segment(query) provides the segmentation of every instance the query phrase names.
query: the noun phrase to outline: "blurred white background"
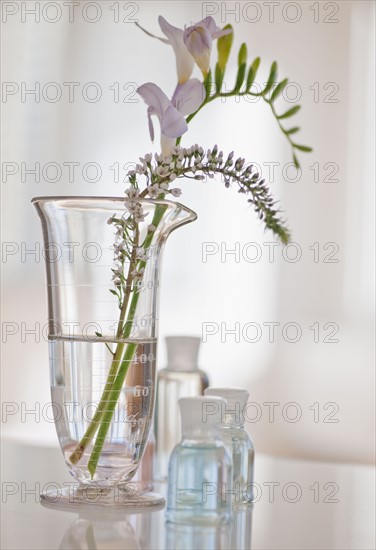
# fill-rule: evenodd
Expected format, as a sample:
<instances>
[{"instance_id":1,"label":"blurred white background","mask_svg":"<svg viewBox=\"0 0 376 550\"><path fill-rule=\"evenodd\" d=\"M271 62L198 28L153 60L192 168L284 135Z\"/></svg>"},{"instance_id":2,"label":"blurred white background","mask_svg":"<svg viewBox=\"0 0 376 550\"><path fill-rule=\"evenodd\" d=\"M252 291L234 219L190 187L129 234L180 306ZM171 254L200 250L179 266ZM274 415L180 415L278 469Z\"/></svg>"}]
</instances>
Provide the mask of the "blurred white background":
<instances>
[{"instance_id":1,"label":"blurred white background","mask_svg":"<svg viewBox=\"0 0 376 550\"><path fill-rule=\"evenodd\" d=\"M254 322L262 328L259 340L253 343L228 335L222 343L220 329L203 343L199 363L208 373L213 384L248 387L256 421L247 424L257 450L281 455L350 462L372 462L374 449L374 211L374 1L276 2L273 18L266 2L54 2L43 12L46 2L26 2L27 7L39 5L41 20L21 10L21 2L3 2L2 47L2 244L2 432L7 436L58 445L53 425L24 412L50 402L47 343L26 331L46 324L47 312L44 265L41 254L25 254L42 242L40 223L29 199L39 195L121 195L124 190L125 165L159 146L150 144L144 103L133 92L138 85L151 80L172 94L176 81L174 54L167 46L144 35L130 20L134 19L159 36L158 14L180 28L211 12L220 26L231 22L235 29L235 43L228 83L234 80L237 49L244 40L249 46L249 58L262 57L259 81L263 82L273 59L278 61L280 78L288 77L295 84L289 88L290 103L279 100L280 113L292 106L297 92L303 107L290 124L302 126L300 142L314 147L314 153L298 155L303 165L300 179L286 164L291 162L291 152L267 106L260 101L253 104L243 101L211 104L191 126L183 144L199 143L206 148L216 143L226 152L231 150L260 165L287 217L296 245L286 250L276 246L274 263L268 258L273 236L265 233L243 197L217 183L184 182L181 201L198 213L198 221L173 234L166 247L162 282L159 367L165 366L166 356L162 339L167 335L201 335L204 323L224 324L228 329ZM209 241L225 251L256 242L262 255L256 263L245 256L213 254L203 261L203 250ZM60 181L52 182L55 170L42 171L47 163L56 163L63 172ZM86 163L97 163L102 177L94 184L95 168L86 171ZM40 162L40 182L24 170L32 168ZM40 101L25 93L40 83ZM274 342L270 342L267 323L276 323ZM67 163L78 163L70 183ZM120 167L120 182L114 181L114 163ZM51 102L57 88L62 89L62 98ZM293 343L296 327L302 337ZM68 18L75 4L73 22ZM118 6L121 20L115 23ZM270 163L276 163L272 177ZM114 99L118 88L120 101Z\"/></svg>"}]
</instances>

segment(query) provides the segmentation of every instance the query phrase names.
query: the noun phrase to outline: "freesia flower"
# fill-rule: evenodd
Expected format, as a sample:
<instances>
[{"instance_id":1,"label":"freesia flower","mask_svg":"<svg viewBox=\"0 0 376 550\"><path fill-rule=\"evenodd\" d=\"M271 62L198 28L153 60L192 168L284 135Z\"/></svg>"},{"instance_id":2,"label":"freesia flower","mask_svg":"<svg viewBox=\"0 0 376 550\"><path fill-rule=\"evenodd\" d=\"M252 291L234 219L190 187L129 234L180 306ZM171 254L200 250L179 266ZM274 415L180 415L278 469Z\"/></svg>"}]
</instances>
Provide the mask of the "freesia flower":
<instances>
[{"instance_id":1,"label":"freesia flower","mask_svg":"<svg viewBox=\"0 0 376 550\"><path fill-rule=\"evenodd\" d=\"M160 16L158 20L162 31L167 38L158 37L149 32L136 22L136 25L148 35L172 46L176 56L176 65L178 76L178 80L179 84L182 84L188 80L193 72L194 60L184 44L183 36L184 31L170 24L161 16Z\"/></svg>"},{"instance_id":2,"label":"freesia flower","mask_svg":"<svg viewBox=\"0 0 376 550\"><path fill-rule=\"evenodd\" d=\"M161 38L152 34L136 23L146 34L172 46L174 50L176 58L176 64L179 84L182 84L189 80L193 72L194 62L199 66L205 77L209 69L211 48L213 40L232 32L232 29L228 29L222 30L216 26L214 19L210 16L196 24L189 27L184 30L174 26L169 23L161 16L158 17L159 25L166 38Z\"/></svg>"},{"instance_id":3,"label":"freesia flower","mask_svg":"<svg viewBox=\"0 0 376 550\"><path fill-rule=\"evenodd\" d=\"M167 43L173 47L176 58L176 65L179 84L182 84L190 79L193 71L194 64L194 60L187 48L184 41L184 33L183 29L177 28L170 24L160 15L158 20L162 31L167 38Z\"/></svg>"},{"instance_id":4,"label":"freesia flower","mask_svg":"<svg viewBox=\"0 0 376 550\"><path fill-rule=\"evenodd\" d=\"M194 112L199 108L203 101L205 96L205 92L203 84L197 79L191 79L177 87L171 101L168 98L164 92L155 83L147 83L139 87L137 91L148 106L148 112L149 128L151 139L154 140L154 128L152 120L153 115L158 117L161 127L161 138L162 154L167 155L175 144L175 140L187 131L188 127L184 117Z\"/></svg>"},{"instance_id":5,"label":"freesia flower","mask_svg":"<svg viewBox=\"0 0 376 550\"><path fill-rule=\"evenodd\" d=\"M212 17L208 17L196 24L185 29L183 36L183 40L186 47L201 70L204 76L206 76L209 70L210 64L210 58L213 39L219 38L232 32L232 29L227 29L221 30L216 24Z\"/></svg>"}]
</instances>

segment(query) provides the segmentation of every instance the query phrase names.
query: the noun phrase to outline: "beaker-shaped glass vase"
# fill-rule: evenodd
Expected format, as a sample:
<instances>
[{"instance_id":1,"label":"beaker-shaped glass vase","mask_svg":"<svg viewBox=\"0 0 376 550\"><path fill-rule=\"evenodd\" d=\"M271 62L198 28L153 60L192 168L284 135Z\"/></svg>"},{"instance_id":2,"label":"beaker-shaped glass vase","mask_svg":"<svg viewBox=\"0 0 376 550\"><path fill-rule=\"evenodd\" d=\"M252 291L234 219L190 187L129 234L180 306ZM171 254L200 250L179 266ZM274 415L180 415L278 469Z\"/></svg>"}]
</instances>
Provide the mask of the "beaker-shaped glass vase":
<instances>
[{"instance_id":1,"label":"beaker-shaped glass vase","mask_svg":"<svg viewBox=\"0 0 376 550\"><path fill-rule=\"evenodd\" d=\"M32 199L42 222L48 289L49 334L51 391L57 433L67 466L79 485L62 491L60 496L71 503L90 502L105 505L144 506L161 503L161 497L140 492L139 485L130 483L142 458L151 425L154 406L158 325L158 301L162 252L166 239L172 230L196 219L195 213L178 203L160 200L89 197L44 197ZM41 495L53 502L56 496Z\"/></svg>"}]
</instances>

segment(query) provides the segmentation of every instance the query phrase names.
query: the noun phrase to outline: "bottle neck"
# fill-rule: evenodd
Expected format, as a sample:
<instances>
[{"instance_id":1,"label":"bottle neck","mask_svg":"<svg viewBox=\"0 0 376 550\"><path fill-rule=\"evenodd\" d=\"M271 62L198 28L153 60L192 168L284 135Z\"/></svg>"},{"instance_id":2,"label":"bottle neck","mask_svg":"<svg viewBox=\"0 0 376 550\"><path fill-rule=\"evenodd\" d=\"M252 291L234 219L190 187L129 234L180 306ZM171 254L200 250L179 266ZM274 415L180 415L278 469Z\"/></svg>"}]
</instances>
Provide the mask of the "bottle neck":
<instances>
[{"instance_id":1,"label":"bottle neck","mask_svg":"<svg viewBox=\"0 0 376 550\"><path fill-rule=\"evenodd\" d=\"M197 372L199 369L197 365L184 363L183 364L179 363L175 363L177 364L168 364L166 368L166 370L173 372L179 372L186 373Z\"/></svg>"},{"instance_id":2,"label":"bottle neck","mask_svg":"<svg viewBox=\"0 0 376 550\"><path fill-rule=\"evenodd\" d=\"M221 441L221 437L220 428L214 426L204 430L197 428L183 430L182 435L182 440L190 440L206 442Z\"/></svg>"},{"instance_id":3,"label":"bottle neck","mask_svg":"<svg viewBox=\"0 0 376 550\"><path fill-rule=\"evenodd\" d=\"M244 430L244 422L242 423L230 422L226 422L221 425L222 430L223 429L235 429Z\"/></svg>"},{"instance_id":4,"label":"bottle neck","mask_svg":"<svg viewBox=\"0 0 376 550\"><path fill-rule=\"evenodd\" d=\"M222 411L222 426L230 427L235 428L243 428L245 423L245 417L244 419L243 409L240 402L235 403L226 405Z\"/></svg>"}]
</instances>

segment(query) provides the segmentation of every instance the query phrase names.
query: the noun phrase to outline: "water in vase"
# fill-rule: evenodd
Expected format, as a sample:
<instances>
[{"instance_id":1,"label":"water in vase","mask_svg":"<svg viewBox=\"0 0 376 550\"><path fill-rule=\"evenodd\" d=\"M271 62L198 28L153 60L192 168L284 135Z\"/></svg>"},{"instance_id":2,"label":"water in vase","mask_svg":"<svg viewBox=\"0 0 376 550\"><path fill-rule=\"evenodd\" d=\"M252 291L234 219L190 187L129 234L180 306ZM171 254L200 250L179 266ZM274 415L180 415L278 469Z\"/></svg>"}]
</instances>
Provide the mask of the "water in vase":
<instances>
[{"instance_id":1,"label":"water in vase","mask_svg":"<svg viewBox=\"0 0 376 550\"><path fill-rule=\"evenodd\" d=\"M58 339L50 342L51 389L57 433L66 462L72 475L81 483L90 483L92 479L88 464L97 435L96 432L78 460L72 458L101 405L107 382L115 379L111 372L114 355L119 343L100 342ZM123 354L129 346L134 346L134 355L129 364L124 384L122 385L93 479L97 483L103 487L130 480L135 472L142 457L147 440L152 419L155 391L154 387L156 355L156 339L145 341L129 341L121 343L124 348Z\"/></svg>"}]
</instances>

